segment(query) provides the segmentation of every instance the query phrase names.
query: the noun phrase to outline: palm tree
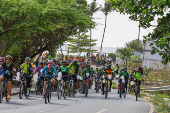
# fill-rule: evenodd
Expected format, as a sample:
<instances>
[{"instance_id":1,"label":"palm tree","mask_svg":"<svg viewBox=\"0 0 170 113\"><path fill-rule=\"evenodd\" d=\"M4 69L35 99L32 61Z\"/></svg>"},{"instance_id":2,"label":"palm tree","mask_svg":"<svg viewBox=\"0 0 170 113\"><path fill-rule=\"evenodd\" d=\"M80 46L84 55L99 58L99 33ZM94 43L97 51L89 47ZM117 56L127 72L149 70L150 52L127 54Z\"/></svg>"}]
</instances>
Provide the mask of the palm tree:
<instances>
[{"instance_id":1,"label":"palm tree","mask_svg":"<svg viewBox=\"0 0 170 113\"><path fill-rule=\"evenodd\" d=\"M101 42L100 55L102 52L102 46L105 34L106 27L107 19L107 15L110 14L108 13L112 11L111 2L105 2L105 4L104 8L101 9L101 10L105 15L105 25L103 35L102 42Z\"/></svg>"},{"instance_id":2,"label":"palm tree","mask_svg":"<svg viewBox=\"0 0 170 113\"><path fill-rule=\"evenodd\" d=\"M97 7L97 5L96 0L95 0L90 4L89 8L90 12L91 19L92 18L94 13L97 12L100 8L101 7ZM90 29L90 53L91 51L91 41L92 31L90 27Z\"/></svg>"}]
</instances>

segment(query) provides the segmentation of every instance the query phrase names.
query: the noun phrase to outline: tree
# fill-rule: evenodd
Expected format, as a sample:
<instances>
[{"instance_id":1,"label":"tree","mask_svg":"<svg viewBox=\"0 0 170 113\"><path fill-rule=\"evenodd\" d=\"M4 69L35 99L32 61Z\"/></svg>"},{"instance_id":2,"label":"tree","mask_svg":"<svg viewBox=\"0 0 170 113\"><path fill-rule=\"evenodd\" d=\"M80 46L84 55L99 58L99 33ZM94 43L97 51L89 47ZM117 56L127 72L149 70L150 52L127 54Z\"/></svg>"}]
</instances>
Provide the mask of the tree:
<instances>
[{"instance_id":1,"label":"tree","mask_svg":"<svg viewBox=\"0 0 170 113\"><path fill-rule=\"evenodd\" d=\"M138 39L135 39L125 44L125 46L134 50L135 51L143 52L143 41L140 40L138 45Z\"/></svg>"},{"instance_id":2,"label":"tree","mask_svg":"<svg viewBox=\"0 0 170 113\"><path fill-rule=\"evenodd\" d=\"M108 57L114 58L115 54L114 53L110 53L109 52Z\"/></svg>"},{"instance_id":3,"label":"tree","mask_svg":"<svg viewBox=\"0 0 170 113\"><path fill-rule=\"evenodd\" d=\"M72 50L69 52L73 53L77 53L78 51L78 43L79 45L79 52L88 52L89 49L88 49L90 42L89 36L85 34L83 34L78 37L70 39L69 42L70 43L69 46L69 48ZM96 45L96 43L94 43L98 40L97 39L93 39L91 40L92 44L91 45L92 47ZM92 50L92 52L98 51L96 50Z\"/></svg>"},{"instance_id":4,"label":"tree","mask_svg":"<svg viewBox=\"0 0 170 113\"><path fill-rule=\"evenodd\" d=\"M95 0L90 4L89 9L90 7L89 11L90 9L90 13L91 19L93 16L93 14L97 12L98 10L99 12L100 7L98 7L96 1ZM90 53L91 51L91 41L92 31L90 27L90 29Z\"/></svg>"},{"instance_id":5,"label":"tree","mask_svg":"<svg viewBox=\"0 0 170 113\"><path fill-rule=\"evenodd\" d=\"M138 1L131 0L108 0L109 2L111 1L112 3L113 8L120 12L121 13L125 14L129 14L130 16L129 18L134 21L139 21L140 25L140 27L147 28L152 27L156 27L153 32L144 37L144 42L149 39L150 39L154 42L150 45L152 48L152 52L150 53L154 54L157 52L161 55L164 60L163 61L164 64L167 64L170 59L169 50L170 50L169 46L170 40L170 24L169 26L170 11L167 9L170 8L170 1L168 0L136 0ZM152 21L154 20L155 16L159 17L157 21L158 23L158 25L156 26L151 24ZM161 51L158 50L162 49L161 50ZM164 52L161 52L162 51Z\"/></svg>"},{"instance_id":6,"label":"tree","mask_svg":"<svg viewBox=\"0 0 170 113\"><path fill-rule=\"evenodd\" d=\"M100 51L100 55L102 52L102 46L105 34L106 26L107 21L107 17L109 13L109 11L110 13L112 9L111 4L111 2L105 2L104 8L101 9L101 10L105 15L105 25L102 39Z\"/></svg>"},{"instance_id":7,"label":"tree","mask_svg":"<svg viewBox=\"0 0 170 113\"><path fill-rule=\"evenodd\" d=\"M134 50L130 49L132 48L124 47L126 48L122 48L118 50L118 57L124 61L125 62L126 60L126 65L127 67L127 63L131 56L134 55Z\"/></svg>"},{"instance_id":8,"label":"tree","mask_svg":"<svg viewBox=\"0 0 170 113\"><path fill-rule=\"evenodd\" d=\"M82 32L86 31L95 26L90 17L85 11L85 9L81 9L77 8L77 3L73 0L49 0L51 1L43 0L26 0L28 1L22 0L1 0L0 3L0 39L0 46L1 50L0 52L0 56L4 56L8 54L12 55L15 64L21 64L24 60L25 57L30 57L32 58L46 50L50 51L50 53L55 54L54 50L58 47L59 44L62 44L70 38L68 37L78 34L78 30Z\"/></svg>"}]
</instances>

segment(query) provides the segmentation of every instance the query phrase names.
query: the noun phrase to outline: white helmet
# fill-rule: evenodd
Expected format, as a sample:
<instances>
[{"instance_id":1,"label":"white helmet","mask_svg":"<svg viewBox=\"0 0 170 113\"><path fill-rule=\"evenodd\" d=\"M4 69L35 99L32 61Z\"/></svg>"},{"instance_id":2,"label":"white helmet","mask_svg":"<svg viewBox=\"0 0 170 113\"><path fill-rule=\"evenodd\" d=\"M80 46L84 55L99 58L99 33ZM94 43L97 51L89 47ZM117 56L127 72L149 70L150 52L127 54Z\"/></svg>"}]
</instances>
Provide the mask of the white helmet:
<instances>
[{"instance_id":1,"label":"white helmet","mask_svg":"<svg viewBox=\"0 0 170 113\"><path fill-rule=\"evenodd\" d=\"M53 64L53 60L48 60L48 63Z\"/></svg>"}]
</instances>

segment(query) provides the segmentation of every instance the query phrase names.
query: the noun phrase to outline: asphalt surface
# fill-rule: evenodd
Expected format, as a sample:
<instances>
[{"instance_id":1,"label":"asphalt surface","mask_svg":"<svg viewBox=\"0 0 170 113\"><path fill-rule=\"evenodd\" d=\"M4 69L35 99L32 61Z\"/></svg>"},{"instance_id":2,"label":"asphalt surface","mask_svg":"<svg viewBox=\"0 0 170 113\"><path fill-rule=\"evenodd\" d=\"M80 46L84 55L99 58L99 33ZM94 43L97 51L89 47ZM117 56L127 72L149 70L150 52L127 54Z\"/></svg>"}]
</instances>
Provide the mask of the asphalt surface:
<instances>
[{"instance_id":1,"label":"asphalt surface","mask_svg":"<svg viewBox=\"0 0 170 113\"><path fill-rule=\"evenodd\" d=\"M0 113L47 113L45 112L54 113L153 113L149 111L151 110L151 108L150 104L143 99L139 97L139 101L135 101L135 96L129 94L128 93L126 98L119 98L116 90L112 90L109 94L107 99L105 99L104 95L101 95L101 92L96 94L94 89L90 89L90 91L88 97L86 97L82 94L77 93L74 97L68 97L64 100L63 98L59 99L57 97L57 93L53 91L51 102L47 104L45 104L45 102L41 95L37 95L35 94L33 92L27 100L24 96L23 99L19 99L19 95L12 96L10 102L7 103L4 99L0 106Z\"/></svg>"}]
</instances>

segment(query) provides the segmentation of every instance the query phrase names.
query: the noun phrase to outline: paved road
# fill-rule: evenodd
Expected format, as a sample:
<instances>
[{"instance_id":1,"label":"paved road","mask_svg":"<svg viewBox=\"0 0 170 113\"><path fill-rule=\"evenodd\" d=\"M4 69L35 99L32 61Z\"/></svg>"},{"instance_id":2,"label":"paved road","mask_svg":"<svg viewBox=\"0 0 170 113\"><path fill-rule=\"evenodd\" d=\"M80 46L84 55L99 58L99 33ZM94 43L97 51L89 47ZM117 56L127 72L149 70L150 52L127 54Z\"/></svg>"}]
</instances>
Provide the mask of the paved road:
<instances>
[{"instance_id":1,"label":"paved road","mask_svg":"<svg viewBox=\"0 0 170 113\"><path fill-rule=\"evenodd\" d=\"M87 98L83 94L78 94L74 97L76 98L68 97L67 97L65 101L62 97L62 99L58 100L55 91L52 95L52 99L50 103L46 104L45 105L44 100L41 95L31 94L29 98L28 99L24 98L20 100L18 96L19 95L12 96L11 101L8 103L4 101L0 105L0 113L47 113L45 112L54 113L149 113L149 112L151 108L149 104L144 100L140 98L136 103L135 98L133 95L127 95L127 98L123 99L125 98L120 99L116 93L116 89L111 91L113 92L109 93L109 98L107 99L104 98L104 95L101 95L101 93L96 94L94 90L92 88Z\"/></svg>"}]
</instances>

